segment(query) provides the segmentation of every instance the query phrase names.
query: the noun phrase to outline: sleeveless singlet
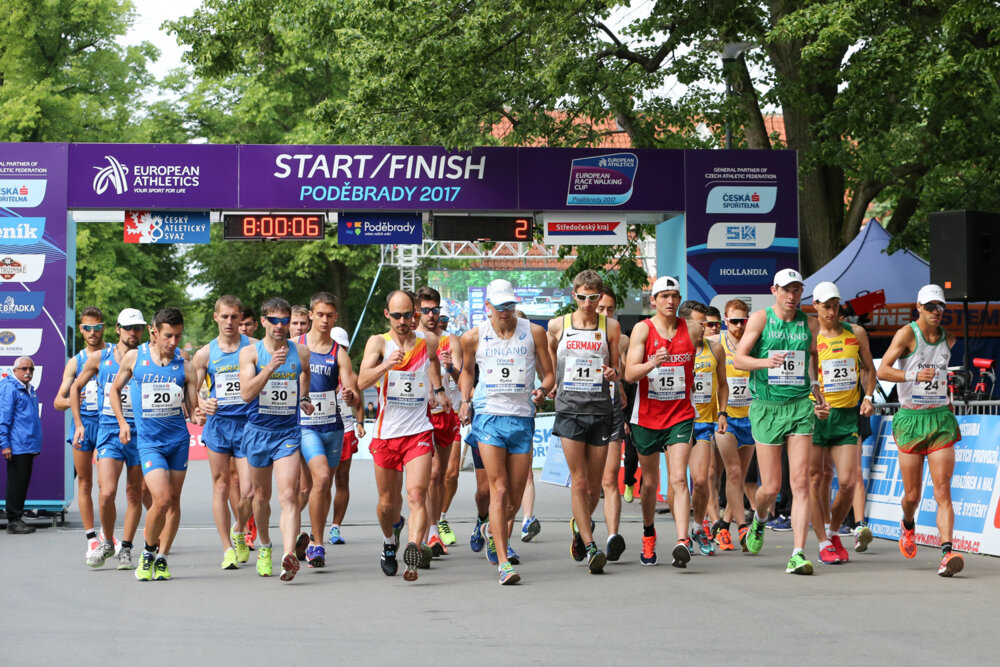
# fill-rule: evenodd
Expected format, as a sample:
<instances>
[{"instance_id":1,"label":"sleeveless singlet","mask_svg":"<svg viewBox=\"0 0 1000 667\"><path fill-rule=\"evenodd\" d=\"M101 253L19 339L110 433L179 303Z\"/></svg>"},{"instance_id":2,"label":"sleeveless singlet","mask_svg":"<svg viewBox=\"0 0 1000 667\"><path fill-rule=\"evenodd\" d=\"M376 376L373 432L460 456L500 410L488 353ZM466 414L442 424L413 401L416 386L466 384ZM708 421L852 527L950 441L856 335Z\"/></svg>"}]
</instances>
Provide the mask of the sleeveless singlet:
<instances>
[{"instance_id":1,"label":"sleeveless singlet","mask_svg":"<svg viewBox=\"0 0 1000 667\"><path fill-rule=\"evenodd\" d=\"M210 389L209 396L218 400L218 407L215 415L209 415L208 419L215 417L238 417L247 418L249 411L249 404L243 401L240 391L239 364L239 355L242 349L250 344L247 336L241 334L238 348L232 352L223 352L219 346L217 338L212 340L209 345L209 362L207 368L207 375Z\"/></svg>"},{"instance_id":2,"label":"sleeveless singlet","mask_svg":"<svg viewBox=\"0 0 1000 667\"><path fill-rule=\"evenodd\" d=\"M531 400L531 393L535 386L535 350L530 321L517 318L515 328L511 336L505 339L500 338L488 319L478 324L479 338L476 355L476 361L479 368L479 382L485 397L482 408L477 408L477 414L533 417L535 412L534 405Z\"/></svg>"},{"instance_id":3,"label":"sleeveless singlet","mask_svg":"<svg viewBox=\"0 0 1000 667\"><path fill-rule=\"evenodd\" d=\"M379 415L376 422L375 437L381 439L399 438L432 430L432 426L428 417L427 401L431 390L428 374L429 361L426 338L422 332L415 331L414 347L406 352L402 360L378 380ZM384 333L385 346L384 359L400 348L389 333Z\"/></svg>"},{"instance_id":4,"label":"sleeveless singlet","mask_svg":"<svg viewBox=\"0 0 1000 667\"><path fill-rule=\"evenodd\" d=\"M442 361L440 365L443 384L446 394L452 402L453 406L457 407L460 400L460 391L458 401L455 400L455 391L457 391L457 385L446 369ZM439 361L443 352L447 351L451 351L451 335L447 333L443 333L439 335L437 354ZM436 415L445 412L440 406L437 406L430 411Z\"/></svg>"},{"instance_id":5,"label":"sleeveless singlet","mask_svg":"<svg viewBox=\"0 0 1000 667\"><path fill-rule=\"evenodd\" d=\"M788 352L784 364L780 367L752 371L750 384L752 396L756 399L783 402L807 397L810 393L810 382L808 374L811 336L807 315L801 310L796 311L793 321L787 322L777 317L772 307L767 307L766 312L766 323L760 337L753 347L751 356L760 359L768 358L771 352Z\"/></svg>"},{"instance_id":6,"label":"sleeveless singlet","mask_svg":"<svg viewBox=\"0 0 1000 667\"><path fill-rule=\"evenodd\" d=\"M137 433L140 441L145 445L154 443L171 444L188 441L190 437L182 407L184 398L185 376L185 361L177 349L172 359L164 366L159 366L154 360L148 343L144 343L138 347L132 378L129 384Z\"/></svg>"},{"instance_id":7,"label":"sleeveless singlet","mask_svg":"<svg viewBox=\"0 0 1000 667\"><path fill-rule=\"evenodd\" d=\"M318 432L330 432L344 429L339 406L338 394L339 376L338 355L339 345L333 341L331 350L324 354L310 351L310 385L309 396L314 409L313 414L308 416L300 411L299 420L302 427ZM307 334L304 334L297 339L297 344L308 347Z\"/></svg>"},{"instance_id":8,"label":"sleeveless singlet","mask_svg":"<svg viewBox=\"0 0 1000 667\"><path fill-rule=\"evenodd\" d=\"M115 378L121 367L114 354L115 345L102 351L99 369L97 376L99 395L101 403L99 425L117 428L118 424L110 403L109 395ZM132 406L132 395L129 387L124 387L121 393L123 412L126 421L130 426L135 427L135 421Z\"/></svg>"},{"instance_id":9,"label":"sleeveless singlet","mask_svg":"<svg viewBox=\"0 0 1000 667\"><path fill-rule=\"evenodd\" d=\"M272 373L258 396L249 403L249 423L262 428L275 430L296 428L298 424L299 377L301 373L301 365L296 345L290 341L286 341L288 352L284 364ZM267 365L272 356L262 341L256 341L257 363L254 371L259 374L262 368Z\"/></svg>"},{"instance_id":10,"label":"sleeveless singlet","mask_svg":"<svg viewBox=\"0 0 1000 667\"><path fill-rule=\"evenodd\" d=\"M752 398L749 388L750 371L737 370L734 363L735 353L735 348L730 348L727 334L721 337L726 356L726 364L727 382L729 393L727 407L727 412L730 418L748 418L749 408Z\"/></svg>"},{"instance_id":11,"label":"sleeveless singlet","mask_svg":"<svg viewBox=\"0 0 1000 667\"><path fill-rule=\"evenodd\" d=\"M926 341L917 323L913 322L909 325L913 330L916 342L916 348L912 353L897 360L897 368L905 372L912 370L918 371L925 368L935 368L935 377L930 382L902 382L897 384L898 397L903 408L912 409L929 409L950 404L947 380L947 369L951 354L945 330L939 326L940 337L937 343L932 344Z\"/></svg>"},{"instance_id":12,"label":"sleeveless singlet","mask_svg":"<svg viewBox=\"0 0 1000 667\"><path fill-rule=\"evenodd\" d=\"M96 374L85 386L80 392L81 404L80 409L82 420L97 419L101 408L101 400L100 387L97 380ZM76 361L76 376L78 377L85 365L89 356L87 350L85 349L77 353L74 357ZM113 346L110 342L106 342L103 352Z\"/></svg>"},{"instance_id":13,"label":"sleeveless singlet","mask_svg":"<svg viewBox=\"0 0 1000 667\"><path fill-rule=\"evenodd\" d=\"M696 421L702 423L714 423L718 416L718 410L716 376L718 361L707 338L702 340L702 345L695 357L692 392L692 402L698 414Z\"/></svg>"},{"instance_id":14,"label":"sleeveless singlet","mask_svg":"<svg viewBox=\"0 0 1000 667\"><path fill-rule=\"evenodd\" d=\"M684 420L695 418L695 413L690 396L693 378L695 352L685 320L677 319L675 335L670 340L660 336L652 320L645 320L649 332L644 350L643 363L647 362L660 347L666 347L669 354L667 362L655 368L639 381L630 422L649 429L664 430Z\"/></svg>"},{"instance_id":15,"label":"sleeveless singlet","mask_svg":"<svg viewBox=\"0 0 1000 667\"><path fill-rule=\"evenodd\" d=\"M819 364L819 377L823 395L832 408L842 408L855 407L861 398L860 381L860 344L849 324L840 323L841 330L836 337L826 337L821 334L817 334L817 356Z\"/></svg>"},{"instance_id":16,"label":"sleeveless singlet","mask_svg":"<svg viewBox=\"0 0 1000 667\"><path fill-rule=\"evenodd\" d=\"M563 328L557 348L557 366L556 370L557 386L555 406L557 412L572 414L611 414L612 406L608 383L603 374L603 366L610 365L610 354L608 344L606 315L598 315L598 324L596 329L578 329L573 326L571 313L563 316Z\"/></svg>"}]
</instances>

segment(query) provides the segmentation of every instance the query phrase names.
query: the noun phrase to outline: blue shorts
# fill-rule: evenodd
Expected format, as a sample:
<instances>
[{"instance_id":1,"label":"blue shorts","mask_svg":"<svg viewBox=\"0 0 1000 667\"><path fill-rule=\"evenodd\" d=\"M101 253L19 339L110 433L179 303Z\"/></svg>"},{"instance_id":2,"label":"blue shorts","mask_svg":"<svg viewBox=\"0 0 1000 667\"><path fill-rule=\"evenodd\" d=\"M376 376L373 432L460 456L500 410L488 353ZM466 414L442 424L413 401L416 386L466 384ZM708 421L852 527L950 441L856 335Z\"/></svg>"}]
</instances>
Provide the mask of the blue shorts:
<instances>
[{"instance_id":1,"label":"blue shorts","mask_svg":"<svg viewBox=\"0 0 1000 667\"><path fill-rule=\"evenodd\" d=\"M258 468L270 467L274 461L297 453L301 447L301 428L297 426L283 429L270 429L259 427L248 422L244 430L242 446L244 454L251 466Z\"/></svg>"},{"instance_id":2,"label":"blue shorts","mask_svg":"<svg viewBox=\"0 0 1000 667\"><path fill-rule=\"evenodd\" d=\"M159 469L174 471L187 471L190 443L190 439L171 443L164 443L144 441L142 446L137 449L144 476L152 471Z\"/></svg>"},{"instance_id":3,"label":"blue shorts","mask_svg":"<svg viewBox=\"0 0 1000 667\"><path fill-rule=\"evenodd\" d=\"M119 430L117 426L105 426L100 429L97 441L97 456L98 460L106 458L123 461L128 468L140 465L139 453L134 438L126 445L121 444L119 436ZM132 425L133 433L135 427Z\"/></svg>"},{"instance_id":4,"label":"blue shorts","mask_svg":"<svg viewBox=\"0 0 1000 667\"><path fill-rule=\"evenodd\" d=\"M754 445L755 441L752 435L751 431L750 416L741 418L727 418L727 432L731 433L735 436L739 447Z\"/></svg>"},{"instance_id":5,"label":"blue shorts","mask_svg":"<svg viewBox=\"0 0 1000 667\"><path fill-rule=\"evenodd\" d=\"M91 416L85 414L81 414L81 418L84 428L84 438L80 445L79 450L87 452L95 450L99 441L100 431L100 417L98 413ZM66 443L72 445L72 438L68 438Z\"/></svg>"},{"instance_id":6,"label":"blue shorts","mask_svg":"<svg viewBox=\"0 0 1000 667\"><path fill-rule=\"evenodd\" d=\"M712 422L707 423L699 422L695 422L693 432L693 441L696 442L701 441L714 442L714 434L717 429L716 423Z\"/></svg>"},{"instance_id":7,"label":"blue shorts","mask_svg":"<svg viewBox=\"0 0 1000 667\"><path fill-rule=\"evenodd\" d=\"M487 445L506 449L509 454L530 454L533 450L534 428L534 418L503 415L492 415L483 414L475 416L477 437L479 446Z\"/></svg>"},{"instance_id":8,"label":"blue shorts","mask_svg":"<svg viewBox=\"0 0 1000 667\"><path fill-rule=\"evenodd\" d=\"M303 457L307 463L317 456L326 456L329 467L336 467L340 461L344 434L342 430L320 432L304 427L301 431L301 449Z\"/></svg>"},{"instance_id":9,"label":"blue shorts","mask_svg":"<svg viewBox=\"0 0 1000 667\"><path fill-rule=\"evenodd\" d=\"M202 442L213 452L232 456L238 458L245 458L242 443L244 430L247 422L245 417L230 417L211 415L207 420L202 433Z\"/></svg>"}]
</instances>

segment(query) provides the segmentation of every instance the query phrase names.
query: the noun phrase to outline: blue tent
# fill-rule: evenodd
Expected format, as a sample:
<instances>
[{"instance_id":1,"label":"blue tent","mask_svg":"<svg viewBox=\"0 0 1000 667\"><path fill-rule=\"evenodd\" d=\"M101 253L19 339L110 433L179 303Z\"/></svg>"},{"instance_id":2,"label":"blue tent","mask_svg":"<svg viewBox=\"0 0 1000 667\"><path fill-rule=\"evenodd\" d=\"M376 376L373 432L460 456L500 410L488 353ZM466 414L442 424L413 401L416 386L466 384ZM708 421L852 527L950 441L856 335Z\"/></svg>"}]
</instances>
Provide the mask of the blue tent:
<instances>
[{"instance_id":1,"label":"blue tent","mask_svg":"<svg viewBox=\"0 0 1000 667\"><path fill-rule=\"evenodd\" d=\"M930 264L908 250L899 250L890 255L884 253L892 237L878 222L872 218L845 249L818 271L805 280L803 303L811 303L814 287L820 282L829 281L836 284L844 300L852 299L861 292L884 289L887 303L903 303L914 302L920 288L930 282Z\"/></svg>"}]
</instances>

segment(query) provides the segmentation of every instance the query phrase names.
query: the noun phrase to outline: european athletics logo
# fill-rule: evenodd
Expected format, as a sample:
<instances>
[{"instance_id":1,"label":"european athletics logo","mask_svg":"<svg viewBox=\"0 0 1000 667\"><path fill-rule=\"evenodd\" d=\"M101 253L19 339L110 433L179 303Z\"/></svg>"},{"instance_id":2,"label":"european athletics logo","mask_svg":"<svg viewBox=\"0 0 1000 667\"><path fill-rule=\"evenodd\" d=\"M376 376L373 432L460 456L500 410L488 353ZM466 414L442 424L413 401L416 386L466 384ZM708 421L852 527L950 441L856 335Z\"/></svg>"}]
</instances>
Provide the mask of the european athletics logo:
<instances>
[{"instance_id":1,"label":"european athletics logo","mask_svg":"<svg viewBox=\"0 0 1000 667\"><path fill-rule=\"evenodd\" d=\"M129 172L128 167L122 164L114 156L106 155L105 158L108 162L108 165L103 167L94 167L98 172L95 176L93 182L93 189L96 194L101 195L112 185L119 196L128 190L128 185L126 176Z\"/></svg>"}]
</instances>

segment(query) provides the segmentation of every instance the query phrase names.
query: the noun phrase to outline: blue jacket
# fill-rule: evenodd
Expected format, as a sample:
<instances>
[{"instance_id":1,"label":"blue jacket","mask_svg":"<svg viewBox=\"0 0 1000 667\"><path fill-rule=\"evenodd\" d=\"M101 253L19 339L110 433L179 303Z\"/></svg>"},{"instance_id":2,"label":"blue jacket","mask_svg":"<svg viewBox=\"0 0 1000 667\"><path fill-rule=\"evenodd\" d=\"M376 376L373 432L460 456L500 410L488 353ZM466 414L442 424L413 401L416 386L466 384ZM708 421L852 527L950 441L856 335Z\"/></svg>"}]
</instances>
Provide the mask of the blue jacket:
<instances>
[{"instance_id":1,"label":"blue jacket","mask_svg":"<svg viewBox=\"0 0 1000 667\"><path fill-rule=\"evenodd\" d=\"M11 448L13 454L40 454L42 430L39 414L39 402L36 392L30 384L26 386L13 376L0 379L0 449Z\"/></svg>"}]
</instances>

